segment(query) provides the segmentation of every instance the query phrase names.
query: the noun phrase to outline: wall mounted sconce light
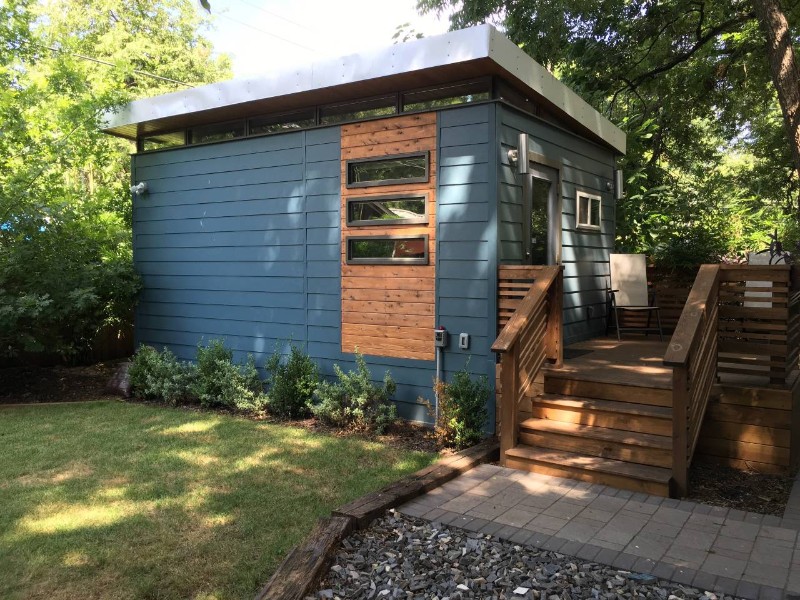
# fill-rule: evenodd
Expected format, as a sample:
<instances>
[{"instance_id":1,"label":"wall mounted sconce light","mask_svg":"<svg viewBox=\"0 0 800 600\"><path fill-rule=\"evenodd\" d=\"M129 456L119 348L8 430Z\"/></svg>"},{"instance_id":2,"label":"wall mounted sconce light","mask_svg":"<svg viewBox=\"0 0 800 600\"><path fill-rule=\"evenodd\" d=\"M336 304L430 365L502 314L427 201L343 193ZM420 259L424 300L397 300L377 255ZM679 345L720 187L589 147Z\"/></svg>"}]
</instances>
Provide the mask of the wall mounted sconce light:
<instances>
[{"instance_id":1,"label":"wall mounted sconce light","mask_svg":"<svg viewBox=\"0 0 800 600\"><path fill-rule=\"evenodd\" d=\"M145 182L140 182L132 186L131 184L130 191L134 196L139 197L147 193L148 191L148 184Z\"/></svg>"},{"instance_id":2,"label":"wall mounted sconce light","mask_svg":"<svg viewBox=\"0 0 800 600\"><path fill-rule=\"evenodd\" d=\"M518 140L518 148L509 149L507 154L510 165L517 168L517 173L524 175L528 173L528 135L524 133L520 133Z\"/></svg>"},{"instance_id":3,"label":"wall mounted sconce light","mask_svg":"<svg viewBox=\"0 0 800 600\"><path fill-rule=\"evenodd\" d=\"M614 177L615 199L619 200L623 199L624 195L624 189L623 182L624 178L622 169L615 169L614 173Z\"/></svg>"}]
</instances>

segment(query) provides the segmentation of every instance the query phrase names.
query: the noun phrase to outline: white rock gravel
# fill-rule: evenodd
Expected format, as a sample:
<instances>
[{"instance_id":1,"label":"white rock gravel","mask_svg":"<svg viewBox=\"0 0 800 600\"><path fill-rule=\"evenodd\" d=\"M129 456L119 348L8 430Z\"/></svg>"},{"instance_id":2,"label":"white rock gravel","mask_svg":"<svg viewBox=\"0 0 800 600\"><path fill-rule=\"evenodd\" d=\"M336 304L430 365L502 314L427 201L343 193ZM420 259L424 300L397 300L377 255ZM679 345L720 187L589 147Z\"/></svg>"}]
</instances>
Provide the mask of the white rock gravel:
<instances>
[{"instance_id":1,"label":"white rock gravel","mask_svg":"<svg viewBox=\"0 0 800 600\"><path fill-rule=\"evenodd\" d=\"M355 533L343 541L330 571L316 594L306 599L464 600L468 599L549 600L593 599L600 600L647 598L662 600L694 599L711 600L732 600L730 596L724 596L656 579L652 576L620 570L557 553L501 541L494 537L405 516L390 511L385 517L377 520L367 529Z\"/></svg>"}]
</instances>

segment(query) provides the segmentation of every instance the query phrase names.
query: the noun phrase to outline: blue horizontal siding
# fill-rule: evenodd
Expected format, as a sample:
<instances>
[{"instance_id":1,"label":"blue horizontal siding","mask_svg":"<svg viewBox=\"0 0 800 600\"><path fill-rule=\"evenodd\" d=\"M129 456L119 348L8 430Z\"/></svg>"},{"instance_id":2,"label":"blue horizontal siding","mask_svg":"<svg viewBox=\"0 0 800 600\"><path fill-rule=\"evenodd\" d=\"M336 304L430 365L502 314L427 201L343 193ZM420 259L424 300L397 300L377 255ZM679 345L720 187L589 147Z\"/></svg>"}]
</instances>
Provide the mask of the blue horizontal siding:
<instances>
[{"instance_id":1,"label":"blue horizontal siding","mask_svg":"<svg viewBox=\"0 0 800 600\"><path fill-rule=\"evenodd\" d=\"M494 132L495 105L481 105L440 112L438 121L439 153L437 200L437 248L436 323L444 326L450 333L449 345L443 354L443 370L446 381L457 371L466 367L473 377L485 376L492 392L487 400L487 412L490 416L489 431L494 431L494 382L495 358L489 347L494 339L496 268L496 219ZM462 351L458 345L459 333L470 334L470 348Z\"/></svg>"},{"instance_id":2,"label":"blue horizontal siding","mask_svg":"<svg viewBox=\"0 0 800 600\"><path fill-rule=\"evenodd\" d=\"M339 206L339 127L329 128L134 156L134 180L148 180L150 194L136 199L134 209L134 259L145 285L137 311L137 342L172 347L180 357L193 358L197 343L221 336L240 358L252 352L260 366L276 348L288 352L288 339L304 347L329 371L339 352L331 353L329 345L338 340L340 323Z\"/></svg>"}]
</instances>

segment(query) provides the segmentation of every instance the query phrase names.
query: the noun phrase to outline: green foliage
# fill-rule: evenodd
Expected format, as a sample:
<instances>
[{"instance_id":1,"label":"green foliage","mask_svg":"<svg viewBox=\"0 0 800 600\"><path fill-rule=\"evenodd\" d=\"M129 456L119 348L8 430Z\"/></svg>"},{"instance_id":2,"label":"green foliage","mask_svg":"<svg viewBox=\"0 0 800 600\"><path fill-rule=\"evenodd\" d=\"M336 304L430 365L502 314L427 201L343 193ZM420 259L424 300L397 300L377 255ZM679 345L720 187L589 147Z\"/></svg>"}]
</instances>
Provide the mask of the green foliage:
<instances>
[{"instance_id":1,"label":"green foliage","mask_svg":"<svg viewBox=\"0 0 800 600\"><path fill-rule=\"evenodd\" d=\"M266 363L266 370L270 373L268 401L268 408L271 413L281 418L302 418L309 415L315 390L319 384L319 372L316 363L301 349L292 343L288 359L284 362L280 353L276 350Z\"/></svg>"},{"instance_id":2,"label":"green foliage","mask_svg":"<svg viewBox=\"0 0 800 600\"><path fill-rule=\"evenodd\" d=\"M618 250L648 253L669 263L696 263L722 255L740 257L769 243L765 233L777 228L791 247L800 206L800 187L765 55L765 39L749 1L723 0L714 2L627 0L418 0L421 12L454 9L451 19L453 29L490 21L500 26L512 40L627 133L627 153L621 162L626 178L626 198L616 205ZM796 39L800 22L800 3L782 3ZM689 235L690 248L680 248L680 237Z\"/></svg>"},{"instance_id":3,"label":"green foliage","mask_svg":"<svg viewBox=\"0 0 800 600\"><path fill-rule=\"evenodd\" d=\"M129 161L130 143L102 133L103 114L131 100L181 89L187 84L217 81L230 75L228 59L213 59L209 42L197 33L204 22L192 0L155 0L144 5L120 0L96 0L56 2L8 0L0 5L0 142L0 354L47 350L74 359L89 345L96 331L105 325L119 325L130 322L132 305L140 284L131 264L131 207Z\"/></svg>"},{"instance_id":4,"label":"green foliage","mask_svg":"<svg viewBox=\"0 0 800 600\"><path fill-rule=\"evenodd\" d=\"M190 391L195 375L195 368L193 364L177 360L173 353L165 347L161 353L149 346L143 345L137 349L128 372L132 391L135 397L141 399L163 401L174 405L191 399Z\"/></svg>"},{"instance_id":5,"label":"green foliage","mask_svg":"<svg viewBox=\"0 0 800 600\"><path fill-rule=\"evenodd\" d=\"M486 377L482 376L475 380L471 378L469 372L464 368L453 375L451 382L435 381L434 388L438 403L438 417L434 426L436 438L440 446L461 449L471 446L481 441L484 436L484 428L488 420L486 405L490 392ZM436 416L435 409L426 401L432 415Z\"/></svg>"},{"instance_id":6,"label":"green foliage","mask_svg":"<svg viewBox=\"0 0 800 600\"><path fill-rule=\"evenodd\" d=\"M225 346L223 340L211 339L206 347L199 344L197 350L195 378L190 388L193 396L197 398L203 407L220 407L259 410L265 406L266 399L263 395L263 386L255 366L253 357L249 356L245 365L236 365L233 361L233 352Z\"/></svg>"},{"instance_id":7,"label":"green foliage","mask_svg":"<svg viewBox=\"0 0 800 600\"><path fill-rule=\"evenodd\" d=\"M385 373L382 388L374 385L365 361L362 355L356 351L356 369L346 374L338 365L333 365L338 380L332 383L322 380L316 391L318 403L312 406L312 411L322 422L339 427L348 427L373 429L380 433L397 420L396 406L389 400L396 390L396 385L387 369Z\"/></svg>"},{"instance_id":8,"label":"green foliage","mask_svg":"<svg viewBox=\"0 0 800 600\"><path fill-rule=\"evenodd\" d=\"M129 372L131 387L135 397L142 399L166 401L171 404L182 402L199 402L201 406L208 407L234 408L247 411L262 411L266 403L262 384L252 356L248 355L245 365L235 365L232 352L225 347L223 340L211 340L207 346L198 345L196 363L180 361L166 347L161 353L149 346L141 346L135 354Z\"/></svg>"},{"instance_id":9,"label":"green foliage","mask_svg":"<svg viewBox=\"0 0 800 600\"><path fill-rule=\"evenodd\" d=\"M7 254L0 253L0 354L13 355L25 351L57 352L68 358L79 358L83 352L89 349L98 331L105 326L119 326L129 321L141 282L132 265L128 230L118 217L89 210L79 211L66 207L50 210L47 218L26 217L17 219L13 232L5 231L6 242L13 238L11 250Z\"/></svg>"}]
</instances>

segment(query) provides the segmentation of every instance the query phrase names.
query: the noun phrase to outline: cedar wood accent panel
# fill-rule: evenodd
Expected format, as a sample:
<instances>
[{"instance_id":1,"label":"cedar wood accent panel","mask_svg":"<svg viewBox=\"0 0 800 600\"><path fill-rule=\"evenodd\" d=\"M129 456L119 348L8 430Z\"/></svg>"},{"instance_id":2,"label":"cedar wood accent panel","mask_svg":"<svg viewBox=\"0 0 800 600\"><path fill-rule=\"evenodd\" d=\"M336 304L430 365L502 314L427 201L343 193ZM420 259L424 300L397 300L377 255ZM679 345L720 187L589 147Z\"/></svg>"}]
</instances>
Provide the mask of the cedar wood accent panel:
<instances>
[{"instance_id":1,"label":"cedar wood accent panel","mask_svg":"<svg viewBox=\"0 0 800 600\"><path fill-rule=\"evenodd\" d=\"M435 356L432 338L435 314L436 210L436 113L425 113L346 125L341 128L341 205L342 317L341 340L343 353L359 350L363 354L411 359L433 360ZM348 227L346 206L347 198L366 198L388 194L427 191L429 224L370 227ZM347 159L388 156L419 151L430 151L429 178L428 182L347 189ZM429 235L429 265L346 265L346 241L348 236L417 235Z\"/></svg>"}]
</instances>

